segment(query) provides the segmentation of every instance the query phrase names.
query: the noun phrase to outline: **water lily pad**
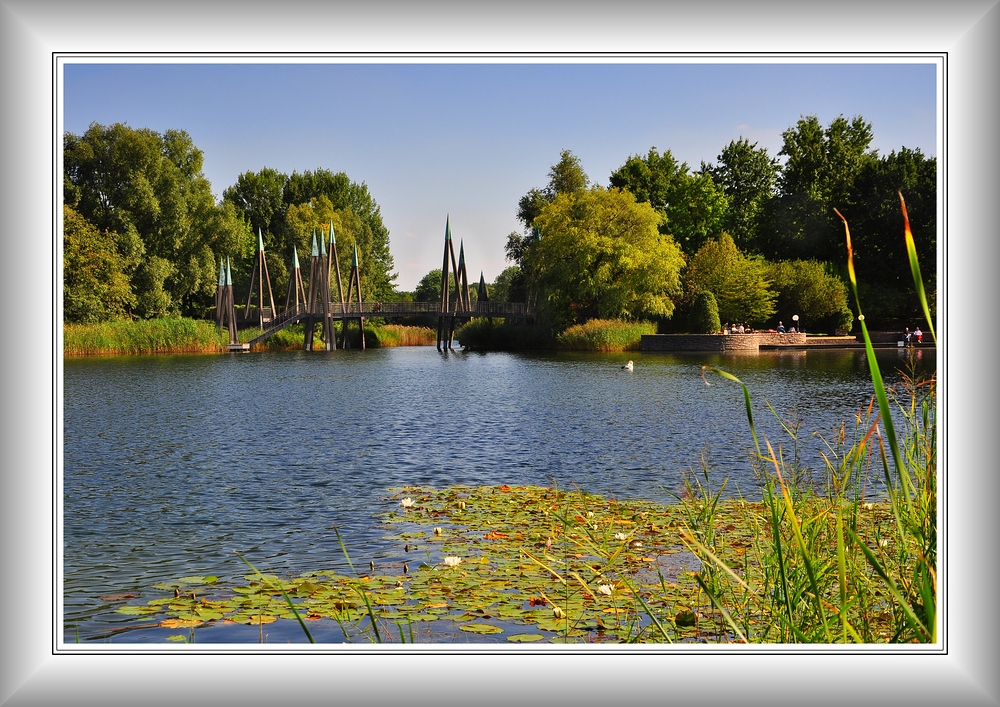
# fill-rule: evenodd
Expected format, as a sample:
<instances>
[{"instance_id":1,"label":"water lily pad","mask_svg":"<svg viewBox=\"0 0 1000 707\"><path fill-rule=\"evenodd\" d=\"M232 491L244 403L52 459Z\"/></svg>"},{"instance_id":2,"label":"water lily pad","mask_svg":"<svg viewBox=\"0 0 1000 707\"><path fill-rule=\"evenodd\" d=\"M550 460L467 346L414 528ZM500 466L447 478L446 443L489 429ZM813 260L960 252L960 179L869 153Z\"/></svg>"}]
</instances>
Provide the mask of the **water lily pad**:
<instances>
[{"instance_id":1,"label":"water lily pad","mask_svg":"<svg viewBox=\"0 0 1000 707\"><path fill-rule=\"evenodd\" d=\"M503 633L503 629L494 625L482 623L475 623L471 624L464 624L458 627L460 630L477 634L496 634Z\"/></svg>"},{"instance_id":2,"label":"water lily pad","mask_svg":"<svg viewBox=\"0 0 1000 707\"><path fill-rule=\"evenodd\" d=\"M514 634L506 636L506 640L513 642L517 642L521 643L541 641L545 638L543 634L531 634L523 633L521 634Z\"/></svg>"}]
</instances>

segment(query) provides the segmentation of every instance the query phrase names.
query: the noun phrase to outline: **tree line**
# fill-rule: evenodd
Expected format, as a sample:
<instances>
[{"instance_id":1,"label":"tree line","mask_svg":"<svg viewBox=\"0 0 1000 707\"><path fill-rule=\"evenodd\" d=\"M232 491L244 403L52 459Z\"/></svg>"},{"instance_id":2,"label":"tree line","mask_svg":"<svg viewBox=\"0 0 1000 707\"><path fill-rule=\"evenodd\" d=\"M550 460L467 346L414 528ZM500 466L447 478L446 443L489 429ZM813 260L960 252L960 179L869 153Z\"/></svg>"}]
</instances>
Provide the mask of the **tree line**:
<instances>
[{"instance_id":1,"label":"tree line","mask_svg":"<svg viewBox=\"0 0 1000 707\"><path fill-rule=\"evenodd\" d=\"M236 291L247 291L259 236L263 240L273 291L285 292L294 248L307 265L314 233L328 239L332 223L345 280L350 273L352 250L357 246L363 291L374 299L391 299L394 287L393 259L389 250L389 232L366 185L352 182L346 174L323 169L287 175L269 168L241 174L217 202L203 173L203 154L184 130L155 131L118 124L107 126L93 123L83 135L64 134L64 208L63 249L64 320L74 322L171 316L202 316L211 305L217 287L220 259L230 258Z\"/></svg>"},{"instance_id":2,"label":"tree line","mask_svg":"<svg viewBox=\"0 0 1000 707\"><path fill-rule=\"evenodd\" d=\"M508 234L504 250L511 264L489 286L491 300L530 302L552 332L591 318L653 319L667 332L706 328L705 308L714 308L721 320L768 327L797 313L810 331L850 328L854 316L847 299L843 227L833 211L836 207L850 222L859 288L870 327L893 327L919 317L902 238L903 226L897 191L905 196L922 272L932 294L936 284L936 160L904 147L881 157L872 147L873 127L862 118L837 117L825 128L811 115L783 132L783 145L776 156L741 137L725 146L714 161L693 169L666 150L633 155L611 174L606 185L593 184L574 153L563 150L544 187L530 189L515 206L523 231ZM364 296L385 301L408 299L435 301L440 295L440 270L427 273L413 293L397 292L387 229L368 187L324 168L290 175L268 168L242 173L217 203L202 170L203 155L184 130L155 131L93 123L83 135L64 135L64 316L68 322L177 315L202 316L213 302L220 258L231 258L236 289L245 292L259 233L263 240L274 292L285 292L293 250L308 258L314 233L326 238L332 223L346 279L354 246L358 248Z\"/></svg>"},{"instance_id":3,"label":"tree line","mask_svg":"<svg viewBox=\"0 0 1000 707\"><path fill-rule=\"evenodd\" d=\"M511 299L533 300L547 325L556 329L594 317L647 318L661 321L661 331L687 331L703 327L701 308L708 293L722 320L770 327L796 313L811 331L850 329L853 317L846 295L845 242L842 223L832 209L837 208L850 222L860 292L870 326L894 327L920 316L906 254L898 192L905 196L922 271L931 291L936 287L936 160L905 147L881 157L872 147L873 127L861 117L834 119L825 129L813 115L786 130L777 156L741 137L725 146L713 163L702 162L697 170L654 147L644 155L632 155L610 175L607 186L592 184L577 156L565 149L550 170L548 185L530 190L518 202L517 215L525 230L509 234L505 252L513 265L498 277L493 288Z\"/></svg>"}]
</instances>

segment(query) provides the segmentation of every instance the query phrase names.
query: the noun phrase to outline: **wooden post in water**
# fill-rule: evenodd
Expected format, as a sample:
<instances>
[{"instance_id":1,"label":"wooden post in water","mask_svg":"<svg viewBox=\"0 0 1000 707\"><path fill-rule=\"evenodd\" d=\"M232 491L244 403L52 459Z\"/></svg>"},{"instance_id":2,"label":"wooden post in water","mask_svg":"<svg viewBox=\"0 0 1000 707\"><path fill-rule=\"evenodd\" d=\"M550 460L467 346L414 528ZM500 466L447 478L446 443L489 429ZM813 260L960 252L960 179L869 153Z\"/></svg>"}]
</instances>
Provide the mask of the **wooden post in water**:
<instances>
[{"instance_id":1,"label":"wooden post in water","mask_svg":"<svg viewBox=\"0 0 1000 707\"><path fill-rule=\"evenodd\" d=\"M471 299L465 262L464 249L464 240L460 245L459 259L456 265L454 255L453 244L450 249L456 287L456 301L454 310L450 319L448 338L448 348L453 350L453 342L457 321L460 316L471 312Z\"/></svg>"},{"instance_id":2,"label":"wooden post in water","mask_svg":"<svg viewBox=\"0 0 1000 707\"><path fill-rule=\"evenodd\" d=\"M250 319L250 315L253 298L255 281L257 285L258 301L257 307L260 327L263 329L265 321L265 305L264 292L266 287L267 295L267 302L270 306L268 319L274 316L275 312L274 300L268 273L261 230L258 229L258 247L248 293L247 305L244 311L244 320Z\"/></svg>"},{"instance_id":3,"label":"wooden post in water","mask_svg":"<svg viewBox=\"0 0 1000 707\"><path fill-rule=\"evenodd\" d=\"M334 229L333 221L331 220L330 224L329 239L329 248L327 268L328 273L327 282L328 292L330 287L329 274L331 270L336 273L336 280L342 327L342 331L346 324L344 317L346 310L339 259ZM332 339L335 349L336 343L336 336L333 322L331 317L330 329Z\"/></svg>"},{"instance_id":4,"label":"wooden post in water","mask_svg":"<svg viewBox=\"0 0 1000 707\"><path fill-rule=\"evenodd\" d=\"M228 257L224 269L220 258L220 270L219 285L217 293L217 319L219 330L225 325L229 332L230 345L239 343L238 337L230 263Z\"/></svg>"},{"instance_id":5,"label":"wooden post in water","mask_svg":"<svg viewBox=\"0 0 1000 707\"><path fill-rule=\"evenodd\" d=\"M301 303L306 302L306 293L304 283L302 278L299 260L297 254L297 248L293 247L293 262L292 273L289 279L289 284L286 299L286 310L293 306L297 309Z\"/></svg>"},{"instance_id":6,"label":"wooden post in water","mask_svg":"<svg viewBox=\"0 0 1000 707\"><path fill-rule=\"evenodd\" d=\"M336 348L334 327L331 309L330 294L330 279L329 266L330 262L326 252L322 231L319 238L320 251L321 281L318 296L321 301L321 311L323 318L323 338L326 350L330 351Z\"/></svg>"},{"instance_id":7,"label":"wooden post in water","mask_svg":"<svg viewBox=\"0 0 1000 707\"><path fill-rule=\"evenodd\" d=\"M308 295L306 302L306 311L304 333L304 351L312 351L315 326L316 303L322 270L319 260L319 251L315 231L313 231Z\"/></svg>"},{"instance_id":8,"label":"wooden post in water","mask_svg":"<svg viewBox=\"0 0 1000 707\"><path fill-rule=\"evenodd\" d=\"M437 344L437 349L442 352L442 344L445 340L444 332L445 324L445 318L450 310L449 301L450 297L449 288L449 273L448 266L449 246L451 245L450 218L450 214L446 218L446 226L444 250L442 269L441 296L440 309L438 319Z\"/></svg>"},{"instance_id":9,"label":"wooden post in water","mask_svg":"<svg viewBox=\"0 0 1000 707\"><path fill-rule=\"evenodd\" d=\"M489 300L487 288L485 281L483 272L482 271L477 293L477 303L488 303ZM488 322L492 325L492 317L487 315ZM480 312L484 308L477 304L477 308Z\"/></svg>"},{"instance_id":10,"label":"wooden post in water","mask_svg":"<svg viewBox=\"0 0 1000 707\"><path fill-rule=\"evenodd\" d=\"M355 243L353 255L351 272L350 274L346 305L350 308L353 293L356 285L357 291L358 320L360 332L360 347L365 350L364 323L362 297L360 282L359 259L357 247ZM348 336L348 317L343 318L343 346L349 349L347 334Z\"/></svg>"}]
</instances>

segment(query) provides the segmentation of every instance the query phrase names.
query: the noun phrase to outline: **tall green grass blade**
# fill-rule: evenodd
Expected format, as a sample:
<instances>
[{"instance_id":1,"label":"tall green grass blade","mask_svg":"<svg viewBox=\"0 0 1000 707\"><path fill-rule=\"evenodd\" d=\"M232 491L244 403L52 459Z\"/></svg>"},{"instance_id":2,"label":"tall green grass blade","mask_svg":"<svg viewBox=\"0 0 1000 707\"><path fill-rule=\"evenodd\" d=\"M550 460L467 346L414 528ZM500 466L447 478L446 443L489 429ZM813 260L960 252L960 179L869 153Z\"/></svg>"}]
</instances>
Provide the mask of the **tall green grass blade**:
<instances>
[{"instance_id":1,"label":"tall green grass blade","mask_svg":"<svg viewBox=\"0 0 1000 707\"><path fill-rule=\"evenodd\" d=\"M885 388L861 308L853 260L853 250L848 223L841 213L835 209L835 213L843 220L845 230L848 258L848 270L851 287L854 294L859 314L858 318L861 326L865 345L866 355L875 392L893 459L894 465L903 487L904 497L909 499L912 490L909 486L906 470L897 439Z\"/></svg>"},{"instance_id":2,"label":"tall green grass blade","mask_svg":"<svg viewBox=\"0 0 1000 707\"><path fill-rule=\"evenodd\" d=\"M730 613L722 602L708 589L700 574L695 574L695 580L708 597L715 608L721 612L726 622L743 643L749 643L746 636L733 619Z\"/></svg>"},{"instance_id":3,"label":"tall green grass blade","mask_svg":"<svg viewBox=\"0 0 1000 707\"><path fill-rule=\"evenodd\" d=\"M931 634L913 611L911 607L883 566L868 546L852 531L848 527L847 531L865 556L870 566L883 581L899 607L904 613L911 627L918 633L921 640L926 641L931 640Z\"/></svg>"},{"instance_id":4,"label":"tall green grass blade","mask_svg":"<svg viewBox=\"0 0 1000 707\"><path fill-rule=\"evenodd\" d=\"M819 589L815 568L807 546L802 535L800 523L796 516L793 503L787 487L781 474L780 467L772 449L770 442L766 442L770 457L769 461L774 465L785 504L786 512L791 520L790 524L806 569L812 592L812 596L815 609L822 623L827 642L831 642L828 623L821 602L821 593Z\"/></svg>"},{"instance_id":5,"label":"tall green grass blade","mask_svg":"<svg viewBox=\"0 0 1000 707\"><path fill-rule=\"evenodd\" d=\"M936 346L936 335L925 292L914 241L910 227L904 199L901 190L899 196L904 222L904 228L906 248L911 270L919 301L922 307L932 337Z\"/></svg>"},{"instance_id":6,"label":"tall green grass blade","mask_svg":"<svg viewBox=\"0 0 1000 707\"><path fill-rule=\"evenodd\" d=\"M746 412L750 428L758 458L762 456L753 418L750 395L747 387L742 381L732 374L712 366L706 365L702 367L702 377L706 385L710 385L705 376L705 371L712 371L725 378L733 381L741 385L743 392Z\"/></svg>"},{"instance_id":7,"label":"tall green grass blade","mask_svg":"<svg viewBox=\"0 0 1000 707\"><path fill-rule=\"evenodd\" d=\"M360 596L365 603L368 615L376 638L376 642L382 643L381 637L371 604L366 592L362 588L352 587ZM334 526L335 533L346 560L353 573L357 573L351 561L346 547L338 528Z\"/></svg>"},{"instance_id":8,"label":"tall green grass blade","mask_svg":"<svg viewBox=\"0 0 1000 707\"><path fill-rule=\"evenodd\" d=\"M304 632L310 643L316 643L313 637L290 598L282 587L278 587L286 603L296 618ZM263 587L265 580L264 576L257 568L238 552L234 553L254 572L259 576Z\"/></svg>"}]
</instances>

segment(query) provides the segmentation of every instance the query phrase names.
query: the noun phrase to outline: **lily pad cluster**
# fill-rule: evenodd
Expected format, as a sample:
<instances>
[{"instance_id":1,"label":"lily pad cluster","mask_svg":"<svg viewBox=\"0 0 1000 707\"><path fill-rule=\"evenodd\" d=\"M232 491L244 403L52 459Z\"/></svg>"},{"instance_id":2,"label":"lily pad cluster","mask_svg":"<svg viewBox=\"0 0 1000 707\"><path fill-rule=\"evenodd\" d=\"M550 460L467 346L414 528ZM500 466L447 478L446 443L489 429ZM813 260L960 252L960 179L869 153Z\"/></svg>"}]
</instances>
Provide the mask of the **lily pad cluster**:
<instances>
[{"instance_id":1,"label":"lily pad cluster","mask_svg":"<svg viewBox=\"0 0 1000 707\"><path fill-rule=\"evenodd\" d=\"M390 488L396 509L383 515L388 540L398 545L403 561L357 566L354 575L320 570L289 579L259 572L247 574L245 586L219 587L215 577L188 577L155 586L169 594L139 606L123 606L119 612L149 618L162 615L160 626L185 629L225 622L261 625L282 619L300 621L307 635L311 621L335 621L347 641L381 641L447 640L531 642L726 640L694 577L701 564L681 543L680 533L684 515L680 508L643 501L619 501L577 491L503 485L491 487Z\"/></svg>"}]
</instances>

